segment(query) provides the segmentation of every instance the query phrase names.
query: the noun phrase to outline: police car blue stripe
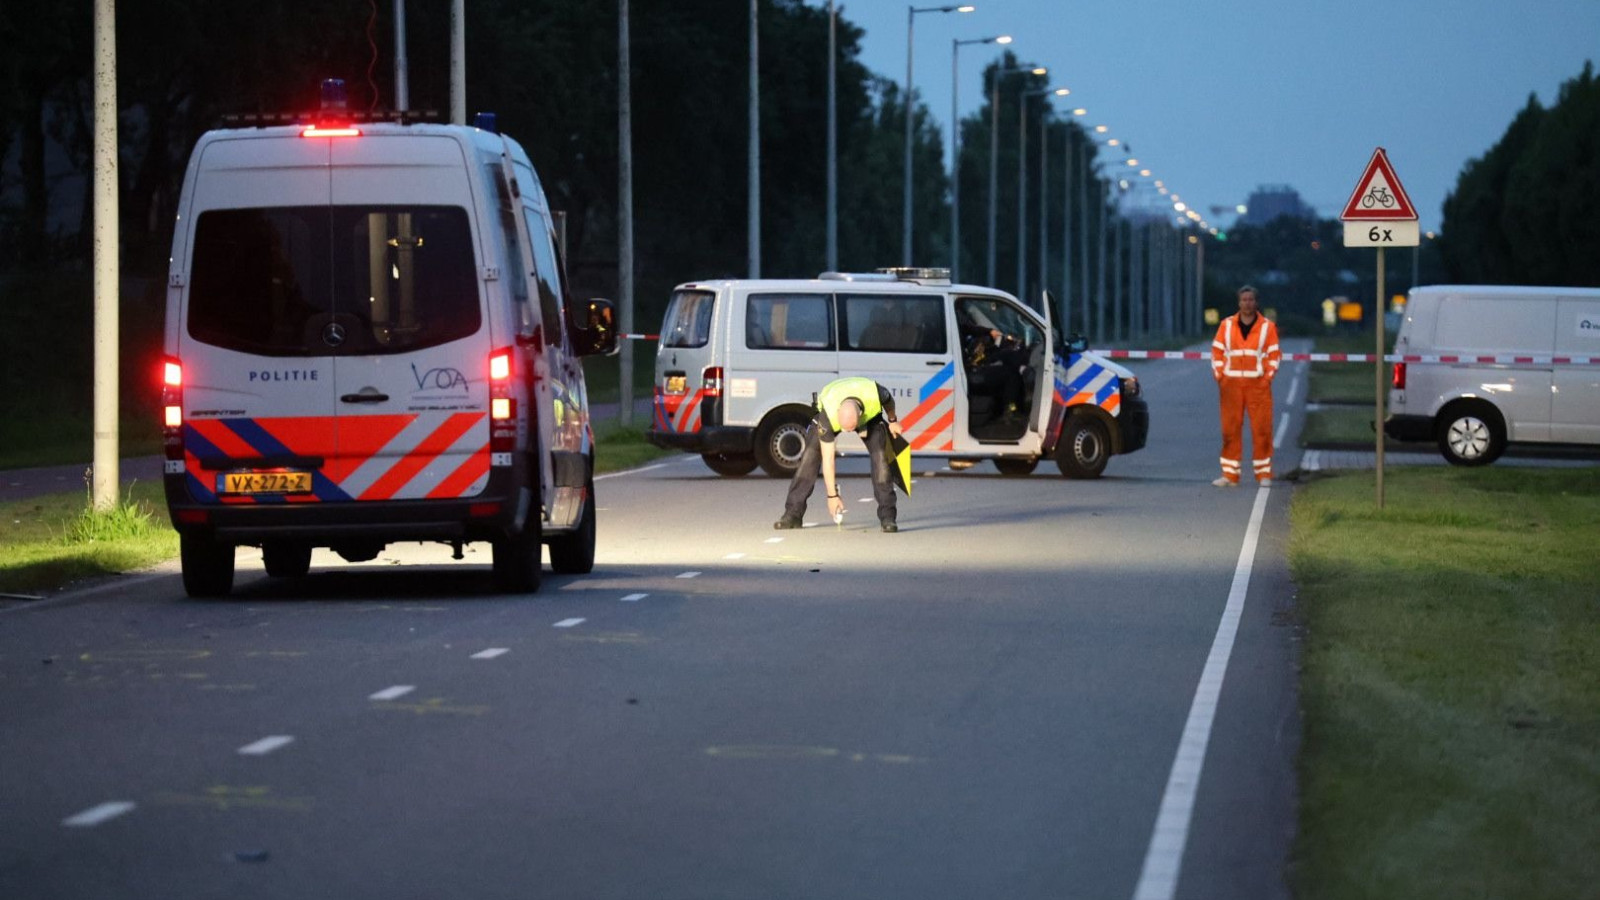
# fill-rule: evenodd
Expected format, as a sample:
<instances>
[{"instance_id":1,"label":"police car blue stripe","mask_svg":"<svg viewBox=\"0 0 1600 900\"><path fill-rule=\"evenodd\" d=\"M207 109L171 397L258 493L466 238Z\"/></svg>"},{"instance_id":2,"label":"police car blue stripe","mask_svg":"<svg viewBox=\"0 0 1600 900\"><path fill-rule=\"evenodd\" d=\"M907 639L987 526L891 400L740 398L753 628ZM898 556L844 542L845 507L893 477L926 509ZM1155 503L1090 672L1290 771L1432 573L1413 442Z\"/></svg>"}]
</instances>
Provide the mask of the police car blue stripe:
<instances>
[{"instance_id":1,"label":"police car blue stripe","mask_svg":"<svg viewBox=\"0 0 1600 900\"><path fill-rule=\"evenodd\" d=\"M1114 394L1119 390L1119 380L1114 377L1106 382L1096 395L1095 400L1096 405L1103 405Z\"/></svg>"},{"instance_id":2,"label":"police car blue stripe","mask_svg":"<svg viewBox=\"0 0 1600 900\"><path fill-rule=\"evenodd\" d=\"M953 377L954 365L953 361L948 363L922 386L919 398L919 405L927 400L937 391L945 386Z\"/></svg>"},{"instance_id":3,"label":"police car blue stripe","mask_svg":"<svg viewBox=\"0 0 1600 900\"><path fill-rule=\"evenodd\" d=\"M252 447L265 456L291 456L295 453L262 428L252 419L225 419L220 421ZM313 494L324 501L343 500L354 499L319 471L312 471Z\"/></svg>"},{"instance_id":4,"label":"police car blue stripe","mask_svg":"<svg viewBox=\"0 0 1600 900\"><path fill-rule=\"evenodd\" d=\"M1068 393L1073 394L1084 390L1093 380L1101 375L1105 371L1104 367L1097 365L1091 365L1088 370L1072 381L1068 386Z\"/></svg>"}]
</instances>

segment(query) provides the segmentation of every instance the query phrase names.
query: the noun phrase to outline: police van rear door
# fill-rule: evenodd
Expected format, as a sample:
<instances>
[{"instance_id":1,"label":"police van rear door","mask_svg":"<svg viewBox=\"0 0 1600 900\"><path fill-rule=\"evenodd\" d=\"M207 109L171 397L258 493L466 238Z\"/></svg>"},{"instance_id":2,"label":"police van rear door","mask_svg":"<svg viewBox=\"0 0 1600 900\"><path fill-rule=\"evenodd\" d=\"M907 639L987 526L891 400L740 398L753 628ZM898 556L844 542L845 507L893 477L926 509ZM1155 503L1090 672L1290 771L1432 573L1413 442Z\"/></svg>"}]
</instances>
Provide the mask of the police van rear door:
<instances>
[{"instance_id":1,"label":"police van rear door","mask_svg":"<svg viewBox=\"0 0 1600 900\"><path fill-rule=\"evenodd\" d=\"M255 503L312 502L343 496L322 471L335 452L333 351L326 341L333 300L329 289L327 142L249 133L209 138L197 153L189 202L180 219L180 240L187 233L187 247L174 247L179 274L172 289L183 292L175 348L182 368L184 469L189 494L198 502Z\"/></svg>"},{"instance_id":2,"label":"police van rear door","mask_svg":"<svg viewBox=\"0 0 1600 900\"><path fill-rule=\"evenodd\" d=\"M462 146L453 138L437 135L376 133L332 142L331 233L334 322L343 332L335 357L334 390L338 437L335 457L327 472L351 500L361 501L440 499L475 496L484 489L490 468L488 405L490 358L497 348L482 297L473 194Z\"/></svg>"}]
</instances>

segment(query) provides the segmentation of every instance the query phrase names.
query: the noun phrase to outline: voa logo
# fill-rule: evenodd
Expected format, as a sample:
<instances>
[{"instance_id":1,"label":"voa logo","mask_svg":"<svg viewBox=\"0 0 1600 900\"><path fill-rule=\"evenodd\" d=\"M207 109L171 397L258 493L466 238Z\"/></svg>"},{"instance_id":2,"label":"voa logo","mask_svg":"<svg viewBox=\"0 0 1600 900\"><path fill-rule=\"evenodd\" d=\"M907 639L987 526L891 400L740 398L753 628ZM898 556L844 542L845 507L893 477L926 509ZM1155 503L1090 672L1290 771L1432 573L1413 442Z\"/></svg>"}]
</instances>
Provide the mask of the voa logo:
<instances>
[{"instance_id":1,"label":"voa logo","mask_svg":"<svg viewBox=\"0 0 1600 900\"><path fill-rule=\"evenodd\" d=\"M468 389L468 383L463 373L452 367L435 367L421 372L414 363L410 365L419 390L458 391L465 393Z\"/></svg>"}]
</instances>

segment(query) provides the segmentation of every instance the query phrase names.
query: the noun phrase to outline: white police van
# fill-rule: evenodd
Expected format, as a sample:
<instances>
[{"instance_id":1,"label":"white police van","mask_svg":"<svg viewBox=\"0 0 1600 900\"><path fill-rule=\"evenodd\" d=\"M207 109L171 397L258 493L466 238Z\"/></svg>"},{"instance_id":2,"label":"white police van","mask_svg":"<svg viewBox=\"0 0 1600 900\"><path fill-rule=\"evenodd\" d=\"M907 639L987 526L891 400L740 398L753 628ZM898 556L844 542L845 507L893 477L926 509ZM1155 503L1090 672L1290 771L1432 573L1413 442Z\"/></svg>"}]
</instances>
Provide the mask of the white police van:
<instances>
[{"instance_id":1,"label":"white police van","mask_svg":"<svg viewBox=\"0 0 1600 900\"><path fill-rule=\"evenodd\" d=\"M948 458L956 465L989 459L1006 475L1029 475L1041 459L1052 458L1066 477L1098 478L1111 456L1143 448L1148 430L1148 408L1131 371L1088 351L1082 339L1062 340L1046 318L1003 291L951 282L943 269L883 269L876 273L824 273L815 279L697 281L677 286L665 313L656 360L653 422L646 435L655 445L699 453L714 472L732 477L760 468L772 476L787 477L797 468L817 390L841 376L869 376L892 391L903 432L915 455ZM865 452L858 437L842 436L841 452Z\"/></svg>"},{"instance_id":2,"label":"white police van","mask_svg":"<svg viewBox=\"0 0 1600 900\"><path fill-rule=\"evenodd\" d=\"M526 152L482 118L478 127L419 124L403 113L394 121L356 121L344 111L342 83L326 82L323 109L313 121L213 130L200 137L187 168L171 252L163 377L165 489L172 521L180 535L183 582L190 596L224 596L232 587L236 545L259 545L270 576L304 575L314 547L329 547L351 562L372 559L391 541L431 541L492 543L494 581L504 590L537 590L544 543L557 573L587 573L594 560L593 440L580 356L615 352L611 303L569 304L549 206Z\"/></svg>"}]
</instances>

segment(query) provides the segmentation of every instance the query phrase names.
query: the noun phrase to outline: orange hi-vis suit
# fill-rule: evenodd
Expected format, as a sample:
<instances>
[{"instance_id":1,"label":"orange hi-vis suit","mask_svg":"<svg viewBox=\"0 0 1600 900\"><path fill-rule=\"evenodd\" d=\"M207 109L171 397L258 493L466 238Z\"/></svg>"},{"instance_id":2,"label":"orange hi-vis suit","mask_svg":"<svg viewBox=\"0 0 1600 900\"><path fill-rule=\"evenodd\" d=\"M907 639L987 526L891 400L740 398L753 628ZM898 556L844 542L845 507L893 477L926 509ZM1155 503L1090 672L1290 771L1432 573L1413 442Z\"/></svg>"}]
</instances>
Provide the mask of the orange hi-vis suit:
<instances>
[{"instance_id":1,"label":"orange hi-vis suit","mask_svg":"<svg viewBox=\"0 0 1600 900\"><path fill-rule=\"evenodd\" d=\"M1272 477L1272 382L1282 361L1276 325L1258 313L1248 335L1244 334L1234 314L1221 322L1212 345L1212 368L1220 389L1220 415L1223 438L1220 462L1224 478L1236 485L1240 479L1242 452L1242 426L1247 412L1250 419L1254 473L1258 481Z\"/></svg>"}]
</instances>

